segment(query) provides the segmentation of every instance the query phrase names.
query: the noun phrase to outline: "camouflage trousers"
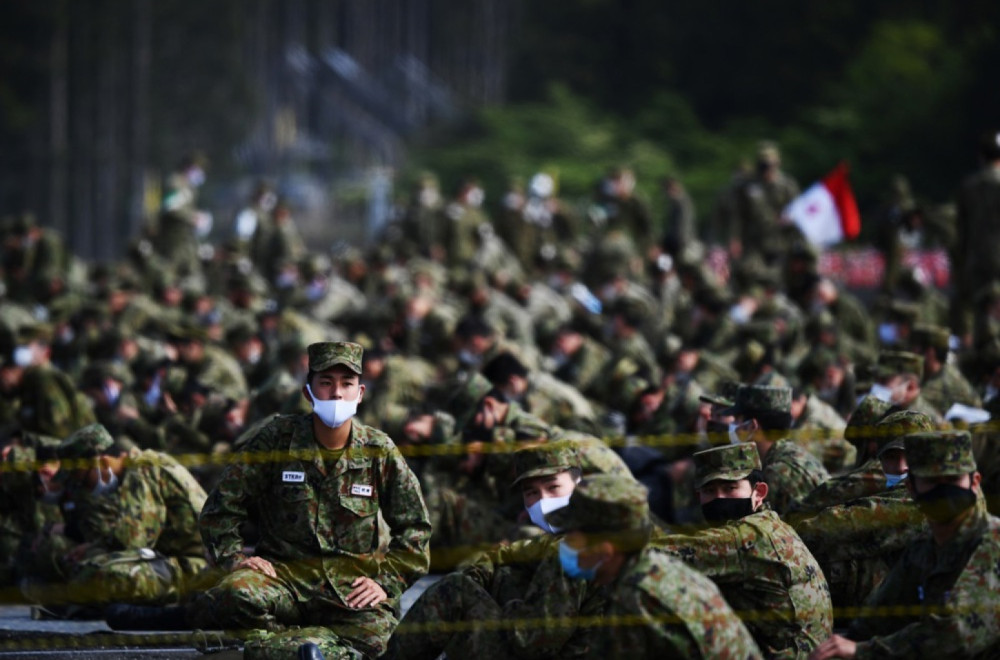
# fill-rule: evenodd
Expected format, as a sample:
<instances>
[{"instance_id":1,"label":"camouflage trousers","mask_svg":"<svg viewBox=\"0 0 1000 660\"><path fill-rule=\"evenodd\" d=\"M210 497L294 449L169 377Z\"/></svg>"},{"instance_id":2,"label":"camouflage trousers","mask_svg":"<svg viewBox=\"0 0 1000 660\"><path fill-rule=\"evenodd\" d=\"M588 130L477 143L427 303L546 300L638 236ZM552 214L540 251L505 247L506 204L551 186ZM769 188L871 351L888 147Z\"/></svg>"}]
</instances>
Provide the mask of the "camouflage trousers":
<instances>
[{"instance_id":1,"label":"camouflage trousers","mask_svg":"<svg viewBox=\"0 0 1000 660\"><path fill-rule=\"evenodd\" d=\"M207 567L207 561L200 557L168 557L149 549L133 549L111 552L92 553L77 564L62 569L69 579L61 580L59 575L36 576L22 582L22 591L29 601L47 605L68 604L100 607L109 603L122 602L149 605L165 605L179 602L186 593L197 587L198 577Z\"/></svg>"},{"instance_id":2,"label":"camouflage trousers","mask_svg":"<svg viewBox=\"0 0 1000 660\"><path fill-rule=\"evenodd\" d=\"M504 612L497 599L479 583L462 573L456 572L448 575L428 589L410 609L390 642L390 650L386 657L396 660L434 660L443 652L450 658L474 658L478 660L498 660L514 657L507 646L500 624ZM495 588L509 592L513 585L494 584Z\"/></svg>"},{"instance_id":3,"label":"camouflage trousers","mask_svg":"<svg viewBox=\"0 0 1000 660\"><path fill-rule=\"evenodd\" d=\"M273 578L252 569L237 570L227 575L211 589L193 598L188 608L188 620L206 629L255 629L261 632L258 640L247 643L247 657L269 658L295 658L294 651L303 643L311 641L319 646L327 658L354 657L377 658L385 651L388 640L397 624L396 614L389 603L361 610L349 609L323 580L309 584L297 579L277 564L279 577Z\"/></svg>"}]
</instances>

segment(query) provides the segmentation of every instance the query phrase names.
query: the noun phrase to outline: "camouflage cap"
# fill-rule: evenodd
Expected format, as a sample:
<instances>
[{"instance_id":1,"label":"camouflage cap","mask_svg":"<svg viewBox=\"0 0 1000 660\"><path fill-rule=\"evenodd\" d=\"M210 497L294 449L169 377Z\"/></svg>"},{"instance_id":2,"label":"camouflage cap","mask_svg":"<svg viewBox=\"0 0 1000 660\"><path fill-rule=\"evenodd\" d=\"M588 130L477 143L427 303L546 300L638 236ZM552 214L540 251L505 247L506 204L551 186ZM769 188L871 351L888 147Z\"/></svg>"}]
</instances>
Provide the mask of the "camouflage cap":
<instances>
[{"instance_id":1,"label":"camouflage cap","mask_svg":"<svg viewBox=\"0 0 1000 660\"><path fill-rule=\"evenodd\" d=\"M362 374L362 367L363 347L359 344L351 342L321 342L308 345L309 370L316 372L324 371L336 365L344 365L357 374Z\"/></svg>"},{"instance_id":2,"label":"camouflage cap","mask_svg":"<svg viewBox=\"0 0 1000 660\"><path fill-rule=\"evenodd\" d=\"M791 401L792 389L785 387L770 387L754 385L741 385L735 394L733 407L720 411L720 414L739 414L751 416L757 413L789 413L791 409Z\"/></svg>"},{"instance_id":3,"label":"camouflage cap","mask_svg":"<svg viewBox=\"0 0 1000 660\"><path fill-rule=\"evenodd\" d=\"M562 531L578 531L586 533L627 532L649 531L651 525L647 497L647 489L635 480L627 477L600 474L590 477L580 482L572 494L568 505L549 514L546 519L552 526Z\"/></svg>"},{"instance_id":4,"label":"camouflage cap","mask_svg":"<svg viewBox=\"0 0 1000 660\"><path fill-rule=\"evenodd\" d=\"M167 334L168 340L176 342L185 342L196 341L205 342L209 340L209 334L207 328L197 323L191 321L176 324L169 328Z\"/></svg>"},{"instance_id":5,"label":"camouflage cap","mask_svg":"<svg viewBox=\"0 0 1000 660\"><path fill-rule=\"evenodd\" d=\"M914 433L935 431L934 422L927 414L913 410L899 410L886 416L875 425L875 435L879 445L878 456L889 450L895 449L904 450L904 436Z\"/></svg>"},{"instance_id":6,"label":"camouflage cap","mask_svg":"<svg viewBox=\"0 0 1000 660\"><path fill-rule=\"evenodd\" d=\"M923 357L914 353L906 351L882 351L879 355L876 370L877 377L882 378L887 378L899 374L914 374L921 378L923 374Z\"/></svg>"},{"instance_id":7,"label":"camouflage cap","mask_svg":"<svg viewBox=\"0 0 1000 660\"><path fill-rule=\"evenodd\" d=\"M875 436L874 426L892 409L892 404L869 394L864 397L859 403L848 421L845 431L845 439L857 446L871 437Z\"/></svg>"},{"instance_id":8,"label":"camouflage cap","mask_svg":"<svg viewBox=\"0 0 1000 660\"><path fill-rule=\"evenodd\" d=\"M909 472L913 477L959 476L973 472L977 469L973 454L971 436L968 431L940 431L913 433L904 437L904 446Z\"/></svg>"},{"instance_id":9,"label":"camouflage cap","mask_svg":"<svg viewBox=\"0 0 1000 660\"><path fill-rule=\"evenodd\" d=\"M951 334L948 328L930 324L918 323L913 326L910 337L912 345L922 347L931 347L940 350L947 350L949 347Z\"/></svg>"},{"instance_id":10,"label":"camouflage cap","mask_svg":"<svg viewBox=\"0 0 1000 660\"><path fill-rule=\"evenodd\" d=\"M730 408L734 406L736 394L741 385L738 381L723 380L719 383L717 392L713 394L703 393L699 396L699 400L717 406L725 408Z\"/></svg>"},{"instance_id":11,"label":"camouflage cap","mask_svg":"<svg viewBox=\"0 0 1000 660\"><path fill-rule=\"evenodd\" d=\"M576 451L571 442L552 442L537 444L519 449L514 454L515 479L511 484L513 488L526 479L557 474L561 472L580 467L579 459Z\"/></svg>"},{"instance_id":12,"label":"camouflage cap","mask_svg":"<svg viewBox=\"0 0 1000 660\"><path fill-rule=\"evenodd\" d=\"M717 480L734 481L745 479L754 470L762 469L760 458L755 444L751 442L732 445L726 445L705 450L694 453L693 458L695 466L695 487L700 488L712 481Z\"/></svg>"},{"instance_id":13,"label":"camouflage cap","mask_svg":"<svg viewBox=\"0 0 1000 660\"><path fill-rule=\"evenodd\" d=\"M60 460L90 458L104 453L114 445L114 440L106 428L102 424L94 423L83 427L75 431L59 444L57 454Z\"/></svg>"}]
</instances>

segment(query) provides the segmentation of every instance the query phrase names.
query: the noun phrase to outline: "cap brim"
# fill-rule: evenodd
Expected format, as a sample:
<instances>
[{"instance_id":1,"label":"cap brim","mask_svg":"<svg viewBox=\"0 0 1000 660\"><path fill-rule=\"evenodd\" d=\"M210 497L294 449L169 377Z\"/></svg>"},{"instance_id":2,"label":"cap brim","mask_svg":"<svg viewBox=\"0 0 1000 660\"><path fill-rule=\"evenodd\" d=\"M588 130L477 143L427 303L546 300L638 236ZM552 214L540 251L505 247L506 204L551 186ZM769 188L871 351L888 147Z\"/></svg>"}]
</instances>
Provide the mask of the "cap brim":
<instances>
[{"instance_id":1,"label":"cap brim","mask_svg":"<svg viewBox=\"0 0 1000 660\"><path fill-rule=\"evenodd\" d=\"M897 440L894 440L888 443L877 452L877 457L881 457L884 453L890 450L896 450L905 451L904 441L901 439Z\"/></svg>"},{"instance_id":2,"label":"cap brim","mask_svg":"<svg viewBox=\"0 0 1000 660\"><path fill-rule=\"evenodd\" d=\"M567 465L565 466L549 466L542 468L538 468L533 470L529 470L517 477L511 484L511 488L515 487L525 480L537 477L555 475L568 470L573 466Z\"/></svg>"},{"instance_id":3,"label":"cap brim","mask_svg":"<svg viewBox=\"0 0 1000 660\"><path fill-rule=\"evenodd\" d=\"M312 371L320 372L325 371L335 366L341 365L346 367L353 372L359 375L362 375L362 369L353 363L345 359L337 357L324 364L315 366Z\"/></svg>"},{"instance_id":4,"label":"cap brim","mask_svg":"<svg viewBox=\"0 0 1000 660\"><path fill-rule=\"evenodd\" d=\"M696 481L695 488L701 488L706 484L716 480L731 481L738 481L747 478L753 471L753 469L745 469L743 470L726 470L713 472Z\"/></svg>"}]
</instances>

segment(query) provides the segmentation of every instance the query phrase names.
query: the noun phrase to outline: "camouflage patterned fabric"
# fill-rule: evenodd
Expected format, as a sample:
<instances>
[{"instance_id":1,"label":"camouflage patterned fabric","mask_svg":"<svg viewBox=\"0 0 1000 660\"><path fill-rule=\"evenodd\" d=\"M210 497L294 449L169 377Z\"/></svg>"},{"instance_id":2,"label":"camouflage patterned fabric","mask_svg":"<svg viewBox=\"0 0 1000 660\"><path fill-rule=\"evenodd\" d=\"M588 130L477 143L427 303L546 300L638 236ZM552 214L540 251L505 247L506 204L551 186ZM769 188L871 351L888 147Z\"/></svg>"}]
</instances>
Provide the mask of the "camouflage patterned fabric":
<instances>
[{"instance_id":1,"label":"camouflage patterned fabric","mask_svg":"<svg viewBox=\"0 0 1000 660\"><path fill-rule=\"evenodd\" d=\"M448 575L428 589L410 609L393 638L388 657L397 660L412 658L435 658L442 652L454 658L585 658L595 632L594 628L582 627L576 619L600 616L605 606L604 590L586 581L569 579L563 572L557 556L558 537L545 536L501 546L478 556L459 571ZM493 627L487 624L500 622L510 625Z\"/></svg>"},{"instance_id":2,"label":"camouflage patterned fabric","mask_svg":"<svg viewBox=\"0 0 1000 660\"><path fill-rule=\"evenodd\" d=\"M867 640L858 644L856 658L927 657L995 658L1000 651L1000 618L996 604L996 595L1000 589L1000 519L986 513L984 500L980 497L971 515L964 520L954 537L943 546L937 545L929 532L909 545L879 588L865 604L873 608L902 606L906 609L902 616L860 617L852 624L850 635L855 640ZM949 462L958 457L950 446L941 451ZM951 467L958 468L964 462L958 459Z\"/></svg>"},{"instance_id":3,"label":"camouflage patterned fabric","mask_svg":"<svg viewBox=\"0 0 1000 660\"><path fill-rule=\"evenodd\" d=\"M911 476L923 477L958 476L976 471L976 465L973 455L971 436L968 431L938 431L907 434L904 439L904 447Z\"/></svg>"},{"instance_id":4,"label":"camouflage patterned fabric","mask_svg":"<svg viewBox=\"0 0 1000 660\"><path fill-rule=\"evenodd\" d=\"M827 471L816 457L795 443L789 440L780 440L775 442L763 459L763 467L766 481L769 487L767 501L778 513L782 515L791 509L795 503L806 497L810 492L829 478Z\"/></svg>"},{"instance_id":5,"label":"camouflage patterned fabric","mask_svg":"<svg viewBox=\"0 0 1000 660\"><path fill-rule=\"evenodd\" d=\"M774 511L763 509L737 520L689 534L656 535L650 544L680 559L715 582L725 598L744 622L767 657L780 658L806 658L811 651L831 634L833 619L829 587L819 564L791 526L781 520Z\"/></svg>"},{"instance_id":6,"label":"camouflage patterned fabric","mask_svg":"<svg viewBox=\"0 0 1000 660\"><path fill-rule=\"evenodd\" d=\"M320 372L339 364L347 367L358 374L362 374L362 366L363 348L360 344L349 342L323 342L311 344L307 347L310 371Z\"/></svg>"},{"instance_id":7,"label":"camouflage patterned fabric","mask_svg":"<svg viewBox=\"0 0 1000 660\"><path fill-rule=\"evenodd\" d=\"M236 456L243 459L229 464L202 511L200 525L212 561L227 570L245 557L240 525L254 514L260 534L254 553L275 565L277 579L251 570L237 570L193 603L194 620L209 622L218 627L273 629L288 624L325 625L367 655L380 655L396 623L394 612L402 592L428 569L430 528L418 482L391 440L384 434L353 420L349 445L340 453L322 451L314 438L312 415L278 417L259 431ZM355 579L362 576L372 577L386 592L389 599L373 609L352 610L343 605ZM380 519L391 528L391 539L384 554L378 550Z\"/></svg>"},{"instance_id":8,"label":"camouflage patterned fabric","mask_svg":"<svg viewBox=\"0 0 1000 660\"><path fill-rule=\"evenodd\" d=\"M644 543L639 549L627 553L625 562L609 587L609 605L602 619L594 622L597 628L588 658L688 657L731 658L763 657L751 635L726 602L715 583L682 563ZM600 534L614 533L616 539L631 539L625 544L647 536L650 525L646 489L636 482L609 475L599 475L582 481L571 496L569 505L551 513L547 518L551 524L567 531Z\"/></svg>"},{"instance_id":9,"label":"camouflage patterned fabric","mask_svg":"<svg viewBox=\"0 0 1000 660\"><path fill-rule=\"evenodd\" d=\"M714 480L736 481L746 478L752 471L761 469L761 464L757 450L756 445L752 443L744 443L736 445L723 446L697 452L693 456L695 467L695 487L700 488Z\"/></svg>"}]
</instances>

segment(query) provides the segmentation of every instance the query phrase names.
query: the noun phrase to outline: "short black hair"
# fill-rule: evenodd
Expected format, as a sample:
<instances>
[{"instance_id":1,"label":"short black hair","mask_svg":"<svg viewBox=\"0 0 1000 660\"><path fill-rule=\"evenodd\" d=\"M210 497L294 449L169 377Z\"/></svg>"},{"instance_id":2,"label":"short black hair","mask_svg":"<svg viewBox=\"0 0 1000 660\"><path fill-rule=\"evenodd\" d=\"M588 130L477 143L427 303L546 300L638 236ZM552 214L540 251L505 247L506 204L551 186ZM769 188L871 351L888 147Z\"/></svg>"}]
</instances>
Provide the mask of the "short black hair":
<instances>
[{"instance_id":1,"label":"short black hair","mask_svg":"<svg viewBox=\"0 0 1000 660\"><path fill-rule=\"evenodd\" d=\"M766 483L765 474L761 469L753 469L750 474L746 477L750 484L753 489L758 483Z\"/></svg>"},{"instance_id":2,"label":"short black hair","mask_svg":"<svg viewBox=\"0 0 1000 660\"><path fill-rule=\"evenodd\" d=\"M787 430L791 428L792 422L792 418L790 412L766 411L748 412L743 416L755 419L758 423L761 429L765 431L782 430Z\"/></svg>"}]
</instances>

